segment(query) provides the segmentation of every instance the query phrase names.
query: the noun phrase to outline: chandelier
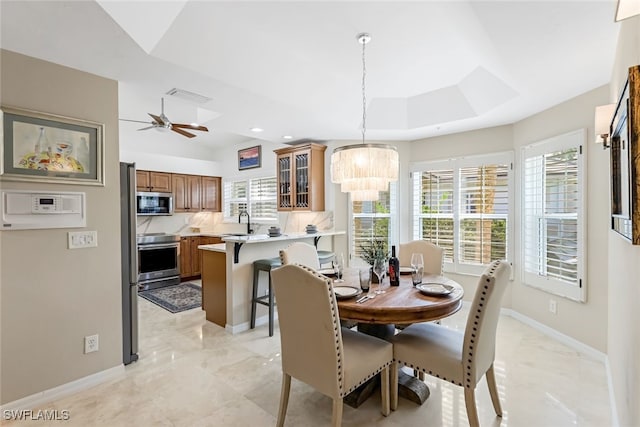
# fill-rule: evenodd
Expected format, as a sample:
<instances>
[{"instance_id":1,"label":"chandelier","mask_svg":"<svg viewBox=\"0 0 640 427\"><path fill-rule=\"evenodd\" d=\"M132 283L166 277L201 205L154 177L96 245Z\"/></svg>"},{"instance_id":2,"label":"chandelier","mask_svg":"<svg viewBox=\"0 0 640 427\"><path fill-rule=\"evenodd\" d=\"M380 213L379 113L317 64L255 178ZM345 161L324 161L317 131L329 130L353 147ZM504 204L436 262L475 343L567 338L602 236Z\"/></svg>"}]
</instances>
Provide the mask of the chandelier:
<instances>
[{"instance_id":1,"label":"chandelier","mask_svg":"<svg viewBox=\"0 0 640 427\"><path fill-rule=\"evenodd\" d=\"M344 146L334 149L331 158L331 172L332 182L340 184L342 192L350 192L352 201L374 201L379 199L379 191L388 191L389 183L398 179L399 159L397 149L390 145L365 143L366 123L366 103L365 80L366 75L365 46L371 39L370 35L366 33L359 33L356 38L362 45L362 129L362 143Z\"/></svg>"}]
</instances>

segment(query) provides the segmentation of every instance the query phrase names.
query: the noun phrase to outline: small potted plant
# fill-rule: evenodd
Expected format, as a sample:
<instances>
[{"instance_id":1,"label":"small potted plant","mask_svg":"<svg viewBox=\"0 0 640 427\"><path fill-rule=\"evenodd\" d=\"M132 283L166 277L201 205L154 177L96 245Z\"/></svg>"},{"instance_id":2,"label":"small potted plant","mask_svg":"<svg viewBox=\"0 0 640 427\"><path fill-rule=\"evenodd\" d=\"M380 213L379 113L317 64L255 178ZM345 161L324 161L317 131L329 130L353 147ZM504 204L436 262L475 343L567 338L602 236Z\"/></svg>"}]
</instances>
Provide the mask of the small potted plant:
<instances>
[{"instance_id":1,"label":"small potted plant","mask_svg":"<svg viewBox=\"0 0 640 427\"><path fill-rule=\"evenodd\" d=\"M386 239L378 238L373 237L370 241L360 245L361 253L361 257L369 264L371 269L372 269L375 261L379 259L386 262L389 258L388 247ZM371 276L373 283L377 283L377 279L376 275L372 273Z\"/></svg>"}]
</instances>

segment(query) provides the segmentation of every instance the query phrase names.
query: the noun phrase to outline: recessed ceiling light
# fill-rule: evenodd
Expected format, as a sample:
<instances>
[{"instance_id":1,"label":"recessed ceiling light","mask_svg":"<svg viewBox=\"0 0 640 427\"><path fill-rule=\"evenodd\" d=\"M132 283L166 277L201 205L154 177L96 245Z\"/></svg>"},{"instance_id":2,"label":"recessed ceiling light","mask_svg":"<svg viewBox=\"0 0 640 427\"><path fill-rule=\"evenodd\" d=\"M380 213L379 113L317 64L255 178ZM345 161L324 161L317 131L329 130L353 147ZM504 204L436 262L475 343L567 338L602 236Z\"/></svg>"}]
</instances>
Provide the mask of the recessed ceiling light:
<instances>
[{"instance_id":1,"label":"recessed ceiling light","mask_svg":"<svg viewBox=\"0 0 640 427\"><path fill-rule=\"evenodd\" d=\"M254 127L250 129L253 132L262 132L263 130L263 129L258 127Z\"/></svg>"},{"instance_id":2,"label":"recessed ceiling light","mask_svg":"<svg viewBox=\"0 0 640 427\"><path fill-rule=\"evenodd\" d=\"M289 140L293 139L293 136L289 135L285 135L281 137L284 139Z\"/></svg>"}]
</instances>

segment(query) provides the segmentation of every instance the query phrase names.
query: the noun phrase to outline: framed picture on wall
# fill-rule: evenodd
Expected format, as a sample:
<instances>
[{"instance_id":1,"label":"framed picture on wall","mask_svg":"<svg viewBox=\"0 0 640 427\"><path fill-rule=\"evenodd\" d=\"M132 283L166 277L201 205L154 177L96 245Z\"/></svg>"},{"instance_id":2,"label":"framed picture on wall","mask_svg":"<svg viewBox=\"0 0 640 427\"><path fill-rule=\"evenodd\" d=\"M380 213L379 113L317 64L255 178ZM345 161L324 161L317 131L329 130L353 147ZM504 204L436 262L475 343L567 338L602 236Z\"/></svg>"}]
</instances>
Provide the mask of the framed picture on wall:
<instances>
[{"instance_id":1,"label":"framed picture on wall","mask_svg":"<svg viewBox=\"0 0 640 427\"><path fill-rule=\"evenodd\" d=\"M104 170L103 166L104 152L104 125L88 121L10 107L1 106L3 139L1 148L0 179L10 181L43 181L49 183L92 185L104 185Z\"/></svg>"},{"instance_id":2,"label":"framed picture on wall","mask_svg":"<svg viewBox=\"0 0 640 427\"><path fill-rule=\"evenodd\" d=\"M261 146L255 146L244 149L238 150L238 169L242 170L261 167Z\"/></svg>"}]
</instances>

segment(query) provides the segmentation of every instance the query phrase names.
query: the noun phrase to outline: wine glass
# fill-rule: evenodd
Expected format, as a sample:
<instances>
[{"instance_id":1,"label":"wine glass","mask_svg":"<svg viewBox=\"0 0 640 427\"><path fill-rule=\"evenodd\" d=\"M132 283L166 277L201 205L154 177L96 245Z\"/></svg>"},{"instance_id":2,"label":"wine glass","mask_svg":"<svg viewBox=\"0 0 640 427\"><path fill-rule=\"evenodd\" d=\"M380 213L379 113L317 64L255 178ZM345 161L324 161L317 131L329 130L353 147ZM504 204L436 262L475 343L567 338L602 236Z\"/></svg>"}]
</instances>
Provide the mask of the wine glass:
<instances>
[{"instance_id":1,"label":"wine glass","mask_svg":"<svg viewBox=\"0 0 640 427\"><path fill-rule=\"evenodd\" d=\"M381 294L387 292L382 288L383 284L383 280L386 269L386 264L385 260L381 259L375 259L373 267L373 271L376 275L378 279L378 286L374 293Z\"/></svg>"},{"instance_id":2,"label":"wine glass","mask_svg":"<svg viewBox=\"0 0 640 427\"><path fill-rule=\"evenodd\" d=\"M418 285L418 284L422 283L423 274L424 268L424 264L423 255L420 253L412 253L411 259L412 277L412 282L414 286Z\"/></svg>"},{"instance_id":3,"label":"wine glass","mask_svg":"<svg viewBox=\"0 0 640 427\"><path fill-rule=\"evenodd\" d=\"M343 275L344 265L344 257L342 253L340 255L336 255L335 257L334 266L334 271L336 278L333 282L344 282L343 278L342 280Z\"/></svg>"}]
</instances>

